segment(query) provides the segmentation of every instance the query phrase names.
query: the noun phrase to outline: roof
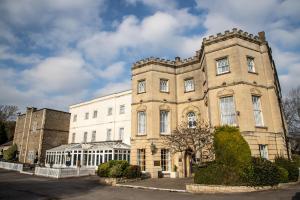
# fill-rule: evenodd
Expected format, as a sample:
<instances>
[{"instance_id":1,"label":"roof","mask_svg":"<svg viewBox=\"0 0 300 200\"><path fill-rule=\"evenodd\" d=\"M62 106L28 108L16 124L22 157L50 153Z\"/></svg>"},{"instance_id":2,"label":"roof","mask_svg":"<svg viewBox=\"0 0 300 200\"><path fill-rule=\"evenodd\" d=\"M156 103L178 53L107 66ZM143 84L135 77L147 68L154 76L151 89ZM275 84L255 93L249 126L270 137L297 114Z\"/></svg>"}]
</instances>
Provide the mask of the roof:
<instances>
[{"instance_id":1,"label":"roof","mask_svg":"<svg viewBox=\"0 0 300 200\"><path fill-rule=\"evenodd\" d=\"M103 150L122 149L130 149L130 145L128 145L124 143L121 142L123 141L106 141L104 142L85 143L76 143L61 145L57 147L47 150L47 152L65 151L80 150Z\"/></svg>"},{"instance_id":2,"label":"roof","mask_svg":"<svg viewBox=\"0 0 300 200\"><path fill-rule=\"evenodd\" d=\"M126 91L122 91L109 94L102 96L86 101L85 101L75 104L69 106L70 109L73 108L80 106L85 105L96 102L109 99L112 98L114 98L124 96L130 94L131 94L132 90L124 90Z\"/></svg>"}]
</instances>

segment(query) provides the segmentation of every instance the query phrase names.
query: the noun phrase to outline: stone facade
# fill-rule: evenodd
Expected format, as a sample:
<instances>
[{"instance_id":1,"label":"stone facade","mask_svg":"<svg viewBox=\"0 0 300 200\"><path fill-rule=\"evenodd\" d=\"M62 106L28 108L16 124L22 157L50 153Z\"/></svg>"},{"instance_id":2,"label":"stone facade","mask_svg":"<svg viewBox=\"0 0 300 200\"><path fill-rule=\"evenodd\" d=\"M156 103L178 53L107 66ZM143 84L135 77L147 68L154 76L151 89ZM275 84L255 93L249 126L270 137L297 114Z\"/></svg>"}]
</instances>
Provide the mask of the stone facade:
<instances>
[{"instance_id":1,"label":"stone facade","mask_svg":"<svg viewBox=\"0 0 300 200\"><path fill-rule=\"evenodd\" d=\"M261 152L259 147L264 147L268 159L273 160L276 155L287 155L285 140L285 127L281 107L281 92L277 74L270 47L265 39L264 32L260 32L258 37L241 30L234 29L215 36L210 36L208 39L204 38L200 49L194 57L182 60L178 57L173 61L151 57L137 62L132 66L132 113L131 164L140 164L140 158L139 149L145 149L145 171L150 173L152 177L156 177L157 171L161 171L162 149L168 149L162 143L160 127L160 111L168 111L168 132L163 134L169 134L181 123L187 120L187 114L193 112L197 118L204 120L213 127L222 125L220 101L224 97L232 97L235 111L233 115L235 123L250 146L253 156L260 156ZM190 162L187 154L170 155L170 165L166 172L173 171L174 165L178 167L179 177L190 176ZM143 111L146 115L146 129L143 134L138 134L138 113ZM219 60L224 58L228 63L228 69L223 73L218 72ZM168 80L168 90L162 92L160 86L161 80ZM145 84L145 91L138 92L138 83L143 80ZM193 87L186 91L187 80L193 80ZM259 99L259 110L254 108L254 97ZM155 144L156 152L152 154L151 144ZM256 119L260 117L261 124L257 125ZM249 69L249 65L254 66L253 70Z\"/></svg>"},{"instance_id":2,"label":"stone facade","mask_svg":"<svg viewBox=\"0 0 300 200\"><path fill-rule=\"evenodd\" d=\"M13 144L17 144L19 152L19 161L25 163L33 163L36 157L40 163L44 163L46 150L62 144L66 144L68 140L68 135L70 119L70 113L49 109L45 109L47 108L37 110L36 108L30 107L32 108L27 108L26 113L19 115L17 118Z\"/></svg>"}]
</instances>

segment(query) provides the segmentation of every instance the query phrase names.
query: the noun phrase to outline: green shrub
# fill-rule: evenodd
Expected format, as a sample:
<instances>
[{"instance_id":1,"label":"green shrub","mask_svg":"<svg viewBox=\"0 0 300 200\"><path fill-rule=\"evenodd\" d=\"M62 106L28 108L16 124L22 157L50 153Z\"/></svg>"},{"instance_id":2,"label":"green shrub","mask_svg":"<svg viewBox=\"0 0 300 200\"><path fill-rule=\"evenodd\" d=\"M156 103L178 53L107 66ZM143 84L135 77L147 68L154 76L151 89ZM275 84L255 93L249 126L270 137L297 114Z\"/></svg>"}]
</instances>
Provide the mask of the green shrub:
<instances>
[{"instance_id":1,"label":"green shrub","mask_svg":"<svg viewBox=\"0 0 300 200\"><path fill-rule=\"evenodd\" d=\"M140 166L136 165L131 165L127 167L124 172L124 176L129 179L138 178L142 176L140 175L142 175Z\"/></svg>"},{"instance_id":2,"label":"green shrub","mask_svg":"<svg viewBox=\"0 0 300 200\"><path fill-rule=\"evenodd\" d=\"M235 169L225 165L215 162L214 162L205 167L201 167L195 172L194 181L195 183L200 184L223 185L238 185L242 184L241 182L240 175Z\"/></svg>"},{"instance_id":3,"label":"green shrub","mask_svg":"<svg viewBox=\"0 0 300 200\"><path fill-rule=\"evenodd\" d=\"M17 145L15 144L13 145L3 152L3 156L4 160L9 161L13 161L16 157L17 149Z\"/></svg>"},{"instance_id":4,"label":"green shrub","mask_svg":"<svg viewBox=\"0 0 300 200\"><path fill-rule=\"evenodd\" d=\"M279 171L280 177L280 183L287 183L289 181L288 174L289 174L287 170L285 168L278 166L277 167Z\"/></svg>"},{"instance_id":5,"label":"green shrub","mask_svg":"<svg viewBox=\"0 0 300 200\"><path fill-rule=\"evenodd\" d=\"M109 175L110 168L109 163L103 163L99 165L98 168L98 172L97 170L98 176L103 177L108 177Z\"/></svg>"},{"instance_id":6,"label":"green shrub","mask_svg":"<svg viewBox=\"0 0 300 200\"><path fill-rule=\"evenodd\" d=\"M119 178L123 176L123 170L122 165L118 164L113 166L112 166L109 171L109 177L114 178Z\"/></svg>"},{"instance_id":7,"label":"green shrub","mask_svg":"<svg viewBox=\"0 0 300 200\"><path fill-rule=\"evenodd\" d=\"M293 154L292 157L292 159L296 164L300 169L300 155Z\"/></svg>"},{"instance_id":8,"label":"green shrub","mask_svg":"<svg viewBox=\"0 0 300 200\"><path fill-rule=\"evenodd\" d=\"M245 172L244 177L248 185L255 186L273 186L279 184L281 179L281 173L277 166L273 163L272 162L262 158L252 158L252 163Z\"/></svg>"},{"instance_id":9,"label":"green shrub","mask_svg":"<svg viewBox=\"0 0 300 200\"><path fill-rule=\"evenodd\" d=\"M298 167L296 162L291 161L286 158L282 157L278 157L276 158L275 159L275 163L276 165L286 169L288 172L288 177L289 181L293 182L298 180L299 172L299 167Z\"/></svg>"},{"instance_id":10,"label":"green shrub","mask_svg":"<svg viewBox=\"0 0 300 200\"><path fill-rule=\"evenodd\" d=\"M251 152L248 144L240 133L238 128L227 126L222 126L217 128L216 127L214 142L214 147L216 159L217 162L227 166L230 167L234 168L240 172L245 168L251 164Z\"/></svg>"}]
</instances>

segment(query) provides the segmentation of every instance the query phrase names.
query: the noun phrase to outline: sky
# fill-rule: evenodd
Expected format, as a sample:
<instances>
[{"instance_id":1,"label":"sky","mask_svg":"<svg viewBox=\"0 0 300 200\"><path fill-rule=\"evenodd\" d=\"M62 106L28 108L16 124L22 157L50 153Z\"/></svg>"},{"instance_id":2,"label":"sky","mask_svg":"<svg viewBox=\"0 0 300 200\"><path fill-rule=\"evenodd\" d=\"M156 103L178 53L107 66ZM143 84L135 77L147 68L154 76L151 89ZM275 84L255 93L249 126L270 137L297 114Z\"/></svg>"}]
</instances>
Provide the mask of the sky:
<instances>
[{"instance_id":1,"label":"sky","mask_svg":"<svg viewBox=\"0 0 300 200\"><path fill-rule=\"evenodd\" d=\"M177 56L184 58L194 56L196 50L199 50L204 37L237 28L256 35L260 31L265 31L267 39L272 49L274 59L276 64L283 93L292 88L300 85L300 0L172 0L0 0L0 105L17 105L21 111L30 106L41 108L45 107L67 111L69 105L119 91L130 89L131 67L134 62L149 56L173 59Z\"/></svg>"}]
</instances>

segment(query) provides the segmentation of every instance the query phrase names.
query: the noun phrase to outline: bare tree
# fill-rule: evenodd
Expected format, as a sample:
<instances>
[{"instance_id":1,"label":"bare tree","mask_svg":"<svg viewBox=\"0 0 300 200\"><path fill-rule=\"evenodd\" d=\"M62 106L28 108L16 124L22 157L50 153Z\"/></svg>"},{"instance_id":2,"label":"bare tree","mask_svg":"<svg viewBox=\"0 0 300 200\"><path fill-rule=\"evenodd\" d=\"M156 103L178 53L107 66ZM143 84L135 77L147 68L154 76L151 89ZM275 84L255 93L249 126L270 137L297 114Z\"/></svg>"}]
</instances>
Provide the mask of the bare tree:
<instances>
[{"instance_id":1,"label":"bare tree","mask_svg":"<svg viewBox=\"0 0 300 200\"><path fill-rule=\"evenodd\" d=\"M201 164L205 160L211 160L213 157L213 132L211 128L208 124L203 121L196 121L191 127L191 124L185 123L180 124L172 133L173 134L164 136L164 142L170 149L172 153L182 152L186 152L191 155L192 158L195 159L194 162L198 163L196 156Z\"/></svg>"},{"instance_id":2,"label":"bare tree","mask_svg":"<svg viewBox=\"0 0 300 200\"><path fill-rule=\"evenodd\" d=\"M8 121L13 120L15 119L18 108L17 106L9 105L0 105L0 122L4 122Z\"/></svg>"},{"instance_id":3,"label":"bare tree","mask_svg":"<svg viewBox=\"0 0 300 200\"><path fill-rule=\"evenodd\" d=\"M291 89L287 95L283 99L283 108L285 117L288 127L289 132L291 133L295 133L300 132L300 86L299 86L296 88Z\"/></svg>"}]
</instances>

